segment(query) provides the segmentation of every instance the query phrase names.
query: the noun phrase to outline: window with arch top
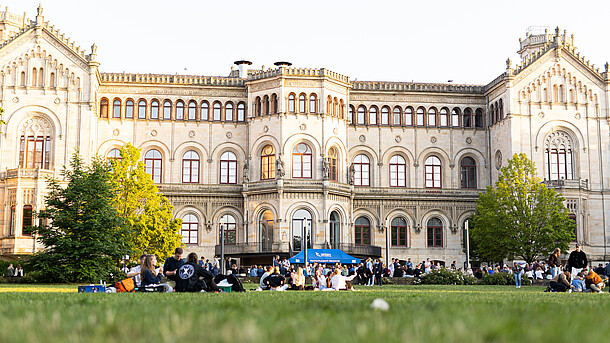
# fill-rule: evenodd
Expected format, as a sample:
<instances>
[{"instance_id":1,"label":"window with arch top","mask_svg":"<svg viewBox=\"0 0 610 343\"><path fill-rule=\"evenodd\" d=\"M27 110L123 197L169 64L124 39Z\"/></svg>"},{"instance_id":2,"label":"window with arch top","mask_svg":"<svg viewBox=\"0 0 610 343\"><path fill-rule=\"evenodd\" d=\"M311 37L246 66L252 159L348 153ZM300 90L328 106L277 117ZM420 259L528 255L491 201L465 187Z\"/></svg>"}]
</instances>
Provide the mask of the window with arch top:
<instances>
[{"instance_id":1,"label":"window with arch top","mask_svg":"<svg viewBox=\"0 0 610 343\"><path fill-rule=\"evenodd\" d=\"M315 94L310 94L309 99L309 112L312 113L316 113L317 111L317 98Z\"/></svg>"},{"instance_id":2,"label":"window with arch top","mask_svg":"<svg viewBox=\"0 0 610 343\"><path fill-rule=\"evenodd\" d=\"M567 180L574 179L572 139L565 131L557 131L550 134L545 140L545 163L546 175L548 180Z\"/></svg>"},{"instance_id":3,"label":"window with arch top","mask_svg":"<svg viewBox=\"0 0 610 343\"><path fill-rule=\"evenodd\" d=\"M371 245L371 235L370 222L368 218L364 217L360 217L356 219L354 226L355 239L354 241L355 245Z\"/></svg>"},{"instance_id":4,"label":"window with arch top","mask_svg":"<svg viewBox=\"0 0 610 343\"><path fill-rule=\"evenodd\" d=\"M169 120L171 119L172 109L172 105L170 101L169 100L165 100L163 104L163 119L165 120Z\"/></svg>"},{"instance_id":5,"label":"window with arch top","mask_svg":"<svg viewBox=\"0 0 610 343\"><path fill-rule=\"evenodd\" d=\"M368 157L364 153L356 156L353 163L354 171L354 186L370 186L370 161Z\"/></svg>"},{"instance_id":6,"label":"window with arch top","mask_svg":"<svg viewBox=\"0 0 610 343\"><path fill-rule=\"evenodd\" d=\"M200 108L200 120L208 120L209 118L209 104L205 101L201 103Z\"/></svg>"},{"instance_id":7,"label":"window with arch top","mask_svg":"<svg viewBox=\"0 0 610 343\"><path fill-rule=\"evenodd\" d=\"M425 125L424 120L425 112L424 108L421 107L417 109L416 116L416 125L419 126L423 126Z\"/></svg>"},{"instance_id":8,"label":"window with arch top","mask_svg":"<svg viewBox=\"0 0 610 343\"><path fill-rule=\"evenodd\" d=\"M147 105L145 100L140 100L138 103L138 119L146 119L146 117Z\"/></svg>"},{"instance_id":9,"label":"window with arch top","mask_svg":"<svg viewBox=\"0 0 610 343\"><path fill-rule=\"evenodd\" d=\"M200 159L199 154L195 151L191 150L186 152L183 156L182 163L182 183L199 183L199 173Z\"/></svg>"},{"instance_id":10,"label":"window with arch top","mask_svg":"<svg viewBox=\"0 0 610 343\"><path fill-rule=\"evenodd\" d=\"M449 116L448 109L446 108L441 108L440 113L440 126L445 127L447 127L449 124Z\"/></svg>"},{"instance_id":11,"label":"window with arch top","mask_svg":"<svg viewBox=\"0 0 610 343\"><path fill-rule=\"evenodd\" d=\"M471 157L465 157L460 161L461 181L461 188L477 188L476 161Z\"/></svg>"},{"instance_id":12,"label":"window with arch top","mask_svg":"<svg viewBox=\"0 0 610 343\"><path fill-rule=\"evenodd\" d=\"M100 102L100 117L103 118L108 118L108 107L109 107L107 99L102 99Z\"/></svg>"},{"instance_id":13,"label":"window with arch top","mask_svg":"<svg viewBox=\"0 0 610 343\"><path fill-rule=\"evenodd\" d=\"M428 123L427 121L428 126L435 126L437 125L436 120L436 115L437 113L435 108L430 108L428 111Z\"/></svg>"},{"instance_id":14,"label":"window with arch top","mask_svg":"<svg viewBox=\"0 0 610 343\"><path fill-rule=\"evenodd\" d=\"M443 247L443 226L442 221L438 218L435 217L428 220L427 225L427 247Z\"/></svg>"},{"instance_id":15,"label":"window with arch top","mask_svg":"<svg viewBox=\"0 0 610 343\"><path fill-rule=\"evenodd\" d=\"M233 121L233 104L229 102L225 104L225 121Z\"/></svg>"},{"instance_id":16,"label":"window with arch top","mask_svg":"<svg viewBox=\"0 0 610 343\"><path fill-rule=\"evenodd\" d=\"M362 125L366 124L365 123L365 118L366 110L364 106L360 106L358 107L357 116L357 124Z\"/></svg>"},{"instance_id":17,"label":"window with arch top","mask_svg":"<svg viewBox=\"0 0 610 343\"><path fill-rule=\"evenodd\" d=\"M328 152L327 160L329 167L329 179L332 181L338 181L338 163L337 152L335 148L331 147Z\"/></svg>"},{"instance_id":18,"label":"window with arch top","mask_svg":"<svg viewBox=\"0 0 610 343\"><path fill-rule=\"evenodd\" d=\"M120 150L117 148L113 148L107 153L106 158L108 162L115 160L121 160Z\"/></svg>"},{"instance_id":19,"label":"window with arch top","mask_svg":"<svg viewBox=\"0 0 610 343\"><path fill-rule=\"evenodd\" d=\"M384 125L389 125L389 108L386 106L384 106L381 111L381 124Z\"/></svg>"},{"instance_id":20,"label":"window with arch top","mask_svg":"<svg viewBox=\"0 0 610 343\"><path fill-rule=\"evenodd\" d=\"M199 222L197 217L192 214L186 214L182 219L181 233L182 237L182 243L189 244L198 244L198 226Z\"/></svg>"},{"instance_id":21,"label":"window with arch top","mask_svg":"<svg viewBox=\"0 0 610 343\"><path fill-rule=\"evenodd\" d=\"M413 108L411 107L407 107L406 109L405 107L404 118L404 125L407 126L412 126L413 124Z\"/></svg>"},{"instance_id":22,"label":"window with arch top","mask_svg":"<svg viewBox=\"0 0 610 343\"><path fill-rule=\"evenodd\" d=\"M196 102L192 101L188 103L188 110L187 119L191 121L196 120L196 112L197 106Z\"/></svg>"},{"instance_id":23,"label":"window with arch top","mask_svg":"<svg viewBox=\"0 0 610 343\"><path fill-rule=\"evenodd\" d=\"M159 119L159 103L157 100L153 100L151 103L151 119Z\"/></svg>"},{"instance_id":24,"label":"window with arch top","mask_svg":"<svg viewBox=\"0 0 610 343\"><path fill-rule=\"evenodd\" d=\"M293 113L295 113L295 103L296 99L295 94L291 93L288 98L288 112Z\"/></svg>"},{"instance_id":25,"label":"window with arch top","mask_svg":"<svg viewBox=\"0 0 610 343\"><path fill-rule=\"evenodd\" d=\"M225 214L220 218L219 225L220 226L219 231L219 243L220 241L220 234L221 236L220 228L224 229L224 244L230 244L228 245L236 244L237 236L236 238L237 228L235 217L229 214ZM225 262L220 262L223 263Z\"/></svg>"},{"instance_id":26,"label":"window with arch top","mask_svg":"<svg viewBox=\"0 0 610 343\"><path fill-rule=\"evenodd\" d=\"M292 155L292 178L312 178L312 156L313 156L311 148L307 144L303 143L299 143L294 147Z\"/></svg>"},{"instance_id":27,"label":"window with arch top","mask_svg":"<svg viewBox=\"0 0 610 343\"><path fill-rule=\"evenodd\" d=\"M395 126L400 126L401 124L401 116L402 118L401 108L399 107L394 107L393 112L393 123L391 123Z\"/></svg>"},{"instance_id":28,"label":"window with arch top","mask_svg":"<svg viewBox=\"0 0 610 343\"><path fill-rule=\"evenodd\" d=\"M305 94L301 94L300 96L299 94L299 113L306 113L306 103L307 103Z\"/></svg>"},{"instance_id":29,"label":"window with arch top","mask_svg":"<svg viewBox=\"0 0 610 343\"><path fill-rule=\"evenodd\" d=\"M127 100L126 103L125 114L125 118L129 119L133 119L134 117L134 104L133 100Z\"/></svg>"},{"instance_id":30,"label":"window with arch top","mask_svg":"<svg viewBox=\"0 0 610 343\"><path fill-rule=\"evenodd\" d=\"M377 116L378 112L377 107L373 106L371 106L369 110L369 124L372 125L376 125L377 123Z\"/></svg>"},{"instance_id":31,"label":"window with arch top","mask_svg":"<svg viewBox=\"0 0 610 343\"><path fill-rule=\"evenodd\" d=\"M155 183L161 183L162 175L162 155L157 149L153 149L146 152L144 161L145 163L145 172L149 174L152 178Z\"/></svg>"},{"instance_id":32,"label":"window with arch top","mask_svg":"<svg viewBox=\"0 0 610 343\"><path fill-rule=\"evenodd\" d=\"M404 158L400 155L394 155L390 160L389 168L390 172L390 187L406 187L406 163Z\"/></svg>"},{"instance_id":33,"label":"window with arch top","mask_svg":"<svg viewBox=\"0 0 610 343\"><path fill-rule=\"evenodd\" d=\"M175 119L178 120L184 120L184 104L182 101L178 101L176 104L176 112Z\"/></svg>"},{"instance_id":34,"label":"window with arch top","mask_svg":"<svg viewBox=\"0 0 610 343\"><path fill-rule=\"evenodd\" d=\"M442 188L441 169L442 165L440 159L436 156L429 156L425 161L425 188Z\"/></svg>"},{"instance_id":35,"label":"window with arch top","mask_svg":"<svg viewBox=\"0 0 610 343\"><path fill-rule=\"evenodd\" d=\"M270 144L265 146L262 150L261 159L261 180L275 179L275 169L276 171L275 163L276 159L274 147Z\"/></svg>"},{"instance_id":36,"label":"window with arch top","mask_svg":"<svg viewBox=\"0 0 610 343\"><path fill-rule=\"evenodd\" d=\"M215 102L213 105L213 121L220 121L221 119L221 106L220 102Z\"/></svg>"},{"instance_id":37,"label":"window with arch top","mask_svg":"<svg viewBox=\"0 0 610 343\"><path fill-rule=\"evenodd\" d=\"M121 118L121 102L119 99L115 99L113 102L113 118Z\"/></svg>"},{"instance_id":38,"label":"window with arch top","mask_svg":"<svg viewBox=\"0 0 610 343\"><path fill-rule=\"evenodd\" d=\"M220 184L237 184L237 158L235 154L230 151L226 151L221 155L220 162Z\"/></svg>"},{"instance_id":39,"label":"window with arch top","mask_svg":"<svg viewBox=\"0 0 610 343\"><path fill-rule=\"evenodd\" d=\"M404 217L397 217L392 220L391 225L391 242L392 246L407 246L407 222Z\"/></svg>"}]
</instances>

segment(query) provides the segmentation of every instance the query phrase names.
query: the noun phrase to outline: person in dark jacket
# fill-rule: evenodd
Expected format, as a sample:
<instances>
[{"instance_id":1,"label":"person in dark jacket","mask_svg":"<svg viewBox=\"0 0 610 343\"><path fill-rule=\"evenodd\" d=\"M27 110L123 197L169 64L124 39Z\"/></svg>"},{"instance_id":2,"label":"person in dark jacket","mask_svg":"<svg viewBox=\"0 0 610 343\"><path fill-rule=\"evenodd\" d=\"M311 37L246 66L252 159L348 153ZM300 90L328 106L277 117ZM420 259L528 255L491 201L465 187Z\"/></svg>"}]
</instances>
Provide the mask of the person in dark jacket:
<instances>
[{"instance_id":1,"label":"person in dark jacket","mask_svg":"<svg viewBox=\"0 0 610 343\"><path fill-rule=\"evenodd\" d=\"M574 287L570 283L571 276L569 271L565 271L562 273L560 273L551 280L547 289L546 292L565 292L572 289Z\"/></svg>"},{"instance_id":2,"label":"person in dark jacket","mask_svg":"<svg viewBox=\"0 0 610 343\"><path fill-rule=\"evenodd\" d=\"M162 279L163 271L163 267L161 267L157 270L156 268L157 260L155 255L147 255L144 260L141 270L141 289L151 285L164 287L165 292L172 292L173 288L166 283L161 283Z\"/></svg>"},{"instance_id":3,"label":"person in dark jacket","mask_svg":"<svg viewBox=\"0 0 610 343\"><path fill-rule=\"evenodd\" d=\"M588 263L587 257L585 252L581 250L581 246L577 242L576 246L576 250L572 251L570 254L567 265L567 270L571 272L571 275L575 275L579 273L583 268L587 267Z\"/></svg>"},{"instance_id":4,"label":"person in dark jacket","mask_svg":"<svg viewBox=\"0 0 610 343\"><path fill-rule=\"evenodd\" d=\"M382 259L379 259L377 264L374 267L375 284L379 286L382 286L382 275L385 267Z\"/></svg>"},{"instance_id":5,"label":"person in dark jacket","mask_svg":"<svg viewBox=\"0 0 610 343\"><path fill-rule=\"evenodd\" d=\"M551 278L555 277L556 275L560 273L562 264L560 256L561 252L559 248L555 248L553 252L549 257L548 261L548 265L551 269Z\"/></svg>"},{"instance_id":6,"label":"person in dark jacket","mask_svg":"<svg viewBox=\"0 0 610 343\"><path fill-rule=\"evenodd\" d=\"M176 283L175 292L199 292L203 290L210 292L215 292L220 291L213 279L213 274L200 266L197 262L198 258L196 253L190 253L187 257L186 263L179 267L176 276Z\"/></svg>"}]
</instances>

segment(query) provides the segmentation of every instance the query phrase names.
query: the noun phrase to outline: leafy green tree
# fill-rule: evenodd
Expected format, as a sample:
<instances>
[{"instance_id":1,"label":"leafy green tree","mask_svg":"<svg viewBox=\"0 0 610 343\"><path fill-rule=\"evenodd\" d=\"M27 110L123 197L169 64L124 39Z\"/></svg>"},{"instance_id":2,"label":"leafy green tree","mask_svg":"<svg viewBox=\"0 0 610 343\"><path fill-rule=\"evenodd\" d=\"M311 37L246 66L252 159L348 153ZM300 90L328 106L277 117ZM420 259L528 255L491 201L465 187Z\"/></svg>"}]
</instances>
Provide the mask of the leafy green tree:
<instances>
[{"instance_id":1,"label":"leafy green tree","mask_svg":"<svg viewBox=\"0 0 610 343\"><path fill-rule=\"evenodd\" d=\"M485 193L480 194L477 204L473 227L471 231L471 239L476 247L478 254L484 259L491 261L501 261L506 258L518 257L530 263L539 256L548 254L556 247L567 251L568 243L573 240L575 223L570 219L562 196L555 191L546 187L536 175L535 164L522 153L514 156L502 170L495 188L490 186Z\"/></svg>"},{"instance_id":2,"label":"leafy green tree","mask_svg":"<svg viewBox=\"0 0 610 343\"><path fill-rule=\"evenodd\" d=\"M46 208L39 213L39 217L46 219L49 224L33 228L39 234L38 239L47 248L28 257L24 267L35 276L39 282L88 282L111 279L110 274L118 275L118 263L122 256L130 252L124 241L125 230L122 219L112 204L115 196L109 174L109 165L96 157L89 166L85 165L77 151L70 160L70 169L64 168L61 174L65 181L49 179L49 192L45 200Z\"/></svg>"},{"instance_id":3,"label":"leafy green tree","mask_svg":"<svg viewBox=\"0 0 610 343\"><path fill-rule=\"evenodd\" d=\"M140 160L140 151L131 144L127 144L120 151L121 158L112 160L111 178L117 192L114 203L120 216L126 220L126 224L129 229L127 240L134 254L132 258L137 259L142 253L154 254L161 260L171 256L175 248L182 245L182 236L178 233L182 220L173 218L173 207L166 197L160 194L150 175L145 172L144 164Z\"/></svg>"}]
</instances>

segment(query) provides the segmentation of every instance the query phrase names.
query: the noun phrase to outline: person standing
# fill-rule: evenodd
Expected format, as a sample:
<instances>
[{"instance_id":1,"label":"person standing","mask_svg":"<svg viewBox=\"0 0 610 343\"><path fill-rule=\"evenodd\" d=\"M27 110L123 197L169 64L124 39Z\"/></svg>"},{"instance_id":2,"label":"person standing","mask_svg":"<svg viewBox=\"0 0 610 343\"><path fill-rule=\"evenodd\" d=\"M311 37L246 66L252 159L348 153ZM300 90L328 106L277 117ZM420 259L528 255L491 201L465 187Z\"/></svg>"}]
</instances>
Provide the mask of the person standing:
<instances>
[{"instance_id":1,"label":"person standing","mask_svg":"<svg viewBox=\"0 0 610 343\"><path fill-rule=\"evenodd\" d=\"M514 274L516 288L521 288L521 281L523 272L523 268L516 262L514 262L514 265L512 269L513 271L513 276Z\"/></svg>"},{"instance_id":2,"label":"person standing","mask_svg":"<svg viewBox=\"0 0 610 343\"><path fill-rule=\"evenodd\" d=\"M570 254L567 265L567 269L571 272L571 275L575 275L582 271L583 268L587 267L588 263L587 257L585 252L581 250L581 246L577 242L576 246L576 250L572 251Z\"/></svg>"},{"instance_id":3,"label":"person standing","mask_svg":"<svg viewBox=\"0 0 610 343\"><path fill-rule=\"evenodd\" d=\"M11 277L15 275L15 269L12 263L11 262L7 268L6 272L6 276L10 276Z\"/></svg>"},{"instance_id":4,"label":"person standing","mask_svg":"<svg viewBox=\"0 0 610 343\"><path fill-rule=\"evenodd\" d=\"M555 248L553 252L549 257L548 264L551 269L551 276L552 278L556 276L560 272L562 264L560 256L561 252L559 248Z\"/></svg>"},{"instance_id":5,"label":"person standing","mask_svg":"<svg viewBox=\"0 0 610 343\"><path fill-rule=\"evenodd\" d=\"M374 276L375 276L375 285L382 286L382 275L385 268L385 263L384 265L383 259L379 259L377 264L376 264Z\"/></svg>"}]
</instances>

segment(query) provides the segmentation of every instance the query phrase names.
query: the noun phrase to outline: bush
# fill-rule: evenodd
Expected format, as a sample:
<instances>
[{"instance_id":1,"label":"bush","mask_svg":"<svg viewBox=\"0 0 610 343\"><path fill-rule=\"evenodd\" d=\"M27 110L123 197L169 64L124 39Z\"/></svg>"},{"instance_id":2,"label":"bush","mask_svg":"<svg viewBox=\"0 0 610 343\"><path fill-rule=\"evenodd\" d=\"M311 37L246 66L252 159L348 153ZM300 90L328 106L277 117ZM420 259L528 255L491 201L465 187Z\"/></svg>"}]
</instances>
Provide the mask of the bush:
<instances>
[{"instance_id":1,"label":"bush","mask_svg":"<svg viewBox=\"0 0 610 343\"><path fill-rule=\"evenodd\" d=\"M499 272L492 275L485 275L479 282L480 284L487 285L515 285L514 275L507 273L503 272ZM524 275L522 275L522 285L526 286L531 285L531 281Z\"/></svg>"},{"instance_id":2,"label":"bush","mask_svg":"<svg viewBox=\"0 0 610 343\"><path fill-rule=\"evenodd\" d=\"M443 268L439 270L434 270L431 272L420 277L419 283L422 284L450 285L472 285L476 283L476 279L471 276L467 276L463 275L460 271Z\"/></svg>"}]
</instances>

